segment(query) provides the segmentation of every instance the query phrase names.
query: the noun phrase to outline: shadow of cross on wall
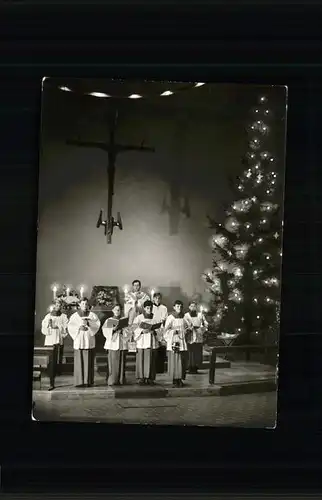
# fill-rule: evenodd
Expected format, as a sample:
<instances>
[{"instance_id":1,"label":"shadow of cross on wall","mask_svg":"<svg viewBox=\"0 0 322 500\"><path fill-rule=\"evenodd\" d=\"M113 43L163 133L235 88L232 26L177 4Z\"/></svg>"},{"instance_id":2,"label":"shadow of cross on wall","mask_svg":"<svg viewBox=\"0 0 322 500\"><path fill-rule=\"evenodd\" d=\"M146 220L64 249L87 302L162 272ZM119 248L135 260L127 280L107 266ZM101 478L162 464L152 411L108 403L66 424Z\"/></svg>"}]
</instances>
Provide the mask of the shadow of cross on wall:
<instances>
[{"instance_id":1,"label":"shadow of cross on wall","mask_svg":"<svg viewBox=\"0 0 322 500\"><path fill-rule=\"evenodd\" d=\"M176 119L175 132L173 138L173 145L171 149L173 157L173 162L174 168L172 168L165 174L166 178L167 188L162 201L161 214L167 213L169 217L169 236L176 235L179 233L180 222L182 215L190 219L191 213L190 208L190 204L188 196L183 185L184 178L185 164L184 157L185 143L187 136L188 122L188 118L187 114L183 114Z\"/></svg>"}]
</instances>

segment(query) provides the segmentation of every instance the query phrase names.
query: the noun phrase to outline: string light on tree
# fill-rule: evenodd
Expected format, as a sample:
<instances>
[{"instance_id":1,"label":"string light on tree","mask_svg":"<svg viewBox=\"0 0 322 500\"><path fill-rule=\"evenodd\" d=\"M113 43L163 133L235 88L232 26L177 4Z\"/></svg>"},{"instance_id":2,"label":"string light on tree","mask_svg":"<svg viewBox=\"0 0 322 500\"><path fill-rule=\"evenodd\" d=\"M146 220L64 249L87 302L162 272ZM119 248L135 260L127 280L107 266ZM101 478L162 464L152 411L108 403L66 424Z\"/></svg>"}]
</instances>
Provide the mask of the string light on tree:
<instances>
[{"instance_id":1,"label":"string light on tree","mask_svg":"<svg viewBox=\"0 0 322 500\"><path fill-rule=\"evenodd\" d=\"M252 334L264 339L264 331L269 329L278 332L278 312L280 301L278 276L280 272L281 260L280 235L281 227L280 206L282 202L279 176L277 174L278 161L272 150L271 133L274 128L268 97L262 94L258 98L257 105L252 109L250 123L246 130L248 134L247 146L248 150L242 160L241 165L242 169L232 187L235 194L234 202L227 208L225 221L220 222L210 219L211 223L210 227L217 233L210 241L213 254L213 271L210 278L205 279L212 298L212 309L216 331L231 334L242 333L248 336Z\"/></svg>"}]
</instances>

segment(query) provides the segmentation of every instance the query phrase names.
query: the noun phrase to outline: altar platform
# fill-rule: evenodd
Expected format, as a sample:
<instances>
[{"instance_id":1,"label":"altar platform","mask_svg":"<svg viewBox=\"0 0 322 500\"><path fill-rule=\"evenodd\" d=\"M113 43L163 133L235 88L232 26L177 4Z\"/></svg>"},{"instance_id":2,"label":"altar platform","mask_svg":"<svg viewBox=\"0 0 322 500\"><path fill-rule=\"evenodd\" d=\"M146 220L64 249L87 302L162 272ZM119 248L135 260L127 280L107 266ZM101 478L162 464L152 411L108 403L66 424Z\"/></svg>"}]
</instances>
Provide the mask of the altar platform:
<instances>
[{"instance_id":1,"label":"altar platform","mask_svg":"<svg viewBox=\"0 0 322 500\"><path fill-rule=\"evenodd\" d=\"M141 398L154 398L200 396L222 396L238 394L245 394L275 391L277 386L276 381L276 371L274 367L252 362L232 362L230 368L222 368L216 372L215 385L209 385L209 370L202 369L197 375L187 375L183 388L173 388L172 383L166 373L157 375L156 384L152 386L140 386L136 384L134 372L127 372L127 386L110 387L106 386L106 375L95 374L95 385L91 388L74 388L72 375L63 375L56 380L56 389L48 392L49 382L47 378L43 377L41 390L38 383L34 382L33 395L33 401L49 401L66 399L75 400L91 400L111 398L122 399Z\"/></svg>"},{"instance_id":2,"label":"altar platform","mask_svg":"<svg viewBox=\"0 0 322 500\"><path fill-rule=\"evenodd\" d=\"M36 347L34 350L34 365L39 366L42 372L46 373L49 361L49 353L52 348L44 347ZM64 350L62 370L64 375L72 374L74 366L74 353L72 349L68 348ZM105 376L107 368L107 356L106 352L97 352L95 356L95 373ZM126 368L128 372L135 372L135 368L136 354L129 352L127 356ZM231 364L229 360L222 356L216 356L216 369L230 368ZM209 350L204 349L202 367L205 370L209 368L211 354ZM165 369L167 369L167 358L165 364Z\"/></svg>"}]
</instances>

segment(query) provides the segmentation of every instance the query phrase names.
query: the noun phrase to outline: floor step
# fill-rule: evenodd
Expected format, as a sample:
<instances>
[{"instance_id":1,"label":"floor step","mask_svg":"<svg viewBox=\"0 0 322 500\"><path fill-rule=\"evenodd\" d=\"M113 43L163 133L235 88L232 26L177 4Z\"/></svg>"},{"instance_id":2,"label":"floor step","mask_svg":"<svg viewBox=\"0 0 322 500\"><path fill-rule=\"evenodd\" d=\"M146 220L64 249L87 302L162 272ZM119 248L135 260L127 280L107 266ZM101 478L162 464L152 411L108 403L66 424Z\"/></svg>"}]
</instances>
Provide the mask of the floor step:
<instances>
[{"instance_id":1,"label":"floor step","mask_svg":"<svg viewBox=\"0 0 322 500\"><path fill-rule=\"evenodd\" d=\"M69 374L73 373L74 366L73 359L69 359L68 362L62 365L62 374ZM222 358L217 358L216 365L216 369L230 368L231 362ZM104 361L100 360L100 362L96 361L96 368L98 373L106 373L107 367L106 357ZM128 359L126 366L126 372L134 372L136 367L135 363L135 359ZM202 364L201 369L209 369L209 361L204 360ZM165 370L167 370L167 362L165 362Z\"/></svg>"},{"instance_id":2,"label":"floor step","mask_svg":"<svg viewBox=\"0 0 322 500\"><path fill-rule=\"evenodd\" d=\"M218 384L211 386L206 383L194 386L187 381L183 388L173 388L171 383L149 387L142 387L132 384L126 386L113 388L105 386L90 388L92 389L79 389L72 387L57 388L55 391L41 390L33 389L33 397L35 401L40 400L46 401L61 400L65 401L79 399L86 401L104 400L108 398L125 399L146 399L172 397L187 397L192 396L196 397L205 396L224 396L242 394L259 393L276 391L276 382L274 378L268 378L265 380L251 380L247 382L234 382L227 384Z\"/></svg>"}]
</instances>

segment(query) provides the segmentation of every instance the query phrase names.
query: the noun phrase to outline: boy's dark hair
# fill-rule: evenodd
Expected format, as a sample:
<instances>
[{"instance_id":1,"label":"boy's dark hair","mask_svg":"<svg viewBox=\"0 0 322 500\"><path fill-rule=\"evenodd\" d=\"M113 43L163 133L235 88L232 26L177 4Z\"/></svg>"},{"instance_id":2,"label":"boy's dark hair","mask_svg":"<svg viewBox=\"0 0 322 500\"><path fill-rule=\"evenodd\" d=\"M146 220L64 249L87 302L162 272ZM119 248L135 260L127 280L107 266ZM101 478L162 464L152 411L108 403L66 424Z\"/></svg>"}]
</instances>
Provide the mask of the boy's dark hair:
<instances>
[{"instance_id":1,"label":"boy's dark hair","mask_svg":"<svg viewBox=\"0 0 322 500\"><path fill-rule=\"evenodd\" d=\"M84 297L80 299L79 303L83 302L87 302L88 306L91 307L91 305L90 300L86 297Z\"/></svg>"},{"instance_id":2,"label":"boy's dark hair","mask_svg":"<svg viewBox=\"0 0 322 500\"><path fill-rule=\"evenodd\" d=\"M197 307L197 302L194 300L193 300L189 302L189 306L193 304L195 304Z\"/></svg>"},{"instance_id":3,"label":"boy's dark hair","mask_svg":"<svg viewBox=\"0 0 322 500\"><path fill-rule=\"evenodd\" d=\"M114 302L113 309L116 307L120 307L121 310L122 308L122 307L120 303L116 302L115 304Z\"/></svg>"},{"instance_id":4,"label":"boy's dark hair","mask_svg":"<svg viewBox=\"0 0 322 500\"><path fill-rule=\"evenodd\" d=\"M177 305L181 305L183 308L183 302L179 300L176 300L173 305L173 306Z\"/></svg>"},{"instance_id":5,"label":"boy's dark hair","mask_svg":"<svg viewBox=\"0 0 322 500\"><path fill-rule=\"evenodd\" d=\"M157 292L153 294L153 298L158 297L162 298L162 294L159 292Z\"/></svg>"},{"instance_id":6,"label":"boy's dark hair","mask_svg":"<svg viewBox=\"0 0 322 500\"><path fill-rule=\"evenodd\" d=\"M132 285L133 287L135 283L139 283L139 284L141 288L141 281L138 279L136 279L132 281Z\"/></svg>"},{"instance_id":7,"label":"boy's dark hair","mask_svg":"<svg viewBox=\"0 0 322 500\"><path fill-rule=\"evenodd\" d=\"M149 306L152 307L153 307L153 305L152 301L148 300L146 300L143 305L144 308Z\"/></svg>"}]
</instances>

